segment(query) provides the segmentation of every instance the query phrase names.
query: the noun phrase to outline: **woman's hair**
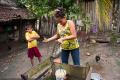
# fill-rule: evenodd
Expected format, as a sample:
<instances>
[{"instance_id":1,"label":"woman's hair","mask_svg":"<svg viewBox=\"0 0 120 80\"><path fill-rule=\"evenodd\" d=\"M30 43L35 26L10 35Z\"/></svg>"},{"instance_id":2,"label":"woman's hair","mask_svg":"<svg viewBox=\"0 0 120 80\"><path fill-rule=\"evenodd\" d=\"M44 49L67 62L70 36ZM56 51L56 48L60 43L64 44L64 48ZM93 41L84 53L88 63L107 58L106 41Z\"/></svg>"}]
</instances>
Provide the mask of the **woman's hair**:
<instances>
[{"instance_id":1,"label":"woman's hair","mask_svg":"<svg viewBox=\"0 0 120 80\"><path fill-rule=\"evenodd\" d=\"M64 8L60 7L59 6L56 10L55 8L55 14L54 15L56 18L61 17L59 18L64 18L65 16L65 12Z\"/></svg>"}]
</instances>

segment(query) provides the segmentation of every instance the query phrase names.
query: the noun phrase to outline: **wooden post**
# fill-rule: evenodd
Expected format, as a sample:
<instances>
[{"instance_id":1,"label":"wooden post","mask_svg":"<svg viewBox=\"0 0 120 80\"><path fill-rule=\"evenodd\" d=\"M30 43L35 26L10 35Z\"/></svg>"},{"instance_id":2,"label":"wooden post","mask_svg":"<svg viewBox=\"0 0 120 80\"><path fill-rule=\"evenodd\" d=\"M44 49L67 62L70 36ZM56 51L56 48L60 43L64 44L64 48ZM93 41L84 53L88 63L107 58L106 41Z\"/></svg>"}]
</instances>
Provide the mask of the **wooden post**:
<instances>
[{"instance_id":1,"label":"wooden post","mask_svg":"<svg viewBox=\"0 0 120 80\"><path fill-rule=\"evenodd\" d=\"M22 32L23 28L22 23L22 19L20 19L20 22L18 26L19 26L19 41L22 41L23 37L22 34L23 30Z\"/></svg>"},{"instance_id":2,"label":"wooden post","mask_svg":"<svg viewBox=\"0 0 120 80\"><path fill-rule=\"evenodd\" d=\"M39 33L41 36L41 16L39 19Z\"/></svg>"},{"instance_id":3,"label":"wooden post","mask_svg":"<svg viewBox=\"0 0 120 80\"><path fill-rule=\"evenodd\" d=\"M21 77L23 80L29 80L29 79L32 79L34 77L34 78L38 78L39 76L45 75L43 73L50 68L50 57L49 57L40 64L39 64L36 66L30 69L31 69L26 72L25 73L21 74ZM37 74L37 76L35 76ZM40 74L38 75L38 74ZM35 76L35 77L34 77Z\"/></svg>"}]
</instances>

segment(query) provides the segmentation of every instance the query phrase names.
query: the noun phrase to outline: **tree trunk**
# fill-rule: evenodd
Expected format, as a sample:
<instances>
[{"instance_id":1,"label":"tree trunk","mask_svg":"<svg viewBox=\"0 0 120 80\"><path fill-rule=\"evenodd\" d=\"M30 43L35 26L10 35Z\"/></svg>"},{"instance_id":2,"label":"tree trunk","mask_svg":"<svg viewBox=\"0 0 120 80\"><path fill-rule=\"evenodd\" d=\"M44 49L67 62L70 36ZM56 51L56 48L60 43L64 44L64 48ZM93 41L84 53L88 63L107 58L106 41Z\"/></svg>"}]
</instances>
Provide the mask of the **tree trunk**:
<instances>
[{"instance_id":1,"label":"tree trunk","mask_svg":"<svg viewBox=\"0 0 120 80\"><path fill-rule=\"evenodd\" d=\"M41 36L41 16L39 19L39 31L38 31Z\"/></svg>"}]
</instances>

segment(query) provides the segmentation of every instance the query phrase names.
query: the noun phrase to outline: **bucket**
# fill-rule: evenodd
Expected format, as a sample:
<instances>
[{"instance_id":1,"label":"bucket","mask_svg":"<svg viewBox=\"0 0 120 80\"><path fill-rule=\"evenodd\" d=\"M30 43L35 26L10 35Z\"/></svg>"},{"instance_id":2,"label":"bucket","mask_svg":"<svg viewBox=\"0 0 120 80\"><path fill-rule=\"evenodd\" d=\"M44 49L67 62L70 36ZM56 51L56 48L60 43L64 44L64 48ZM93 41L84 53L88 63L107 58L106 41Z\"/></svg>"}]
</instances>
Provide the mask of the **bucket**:
<instances>
[{"instance_id":1,"label":"bucket","mask_svg":"<svg viewBox=\"0 0 120 80\"><path fill-rule=\"evenodd\" d=\"M96 73L91 73L91 80L102 80L102 78L100 74Z\"/></svg>"},{"instance_id":2,"label":"bucket","mask_svg":"<svg viewBox=\"0 0 120 80\"><path fill-rule=\"evenodd\" d=\"M57 69L55 73L56 79L57 80L64 80L64 79L66 75L66 70L62 69Z\"/></svg>"}]
</instances>

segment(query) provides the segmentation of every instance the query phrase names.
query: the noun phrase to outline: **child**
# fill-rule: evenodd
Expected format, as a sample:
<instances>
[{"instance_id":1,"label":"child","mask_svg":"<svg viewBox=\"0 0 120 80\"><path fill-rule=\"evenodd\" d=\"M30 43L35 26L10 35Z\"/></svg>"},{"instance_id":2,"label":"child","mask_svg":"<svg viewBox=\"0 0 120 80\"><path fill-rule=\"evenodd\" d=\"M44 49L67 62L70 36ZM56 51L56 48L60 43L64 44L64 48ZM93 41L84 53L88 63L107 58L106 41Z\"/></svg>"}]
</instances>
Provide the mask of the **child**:
<instances>
[{"instance_id":1,"label":"child","mask_svg":"<svg viewBox=\"0 0 120 80\"><path fill-rule=\"evenodd\" d=\"M41 55L37 47L37 39L41 38L40 37L33 29L31 24L30 24L26 26L26 31L25 35L26 39L28 42L28 56L30 59L32 66L34 66L34 60L33 62L34 55L36 58L37 56L40 63L41 59Z\"/></svg>"}]
</instances>

